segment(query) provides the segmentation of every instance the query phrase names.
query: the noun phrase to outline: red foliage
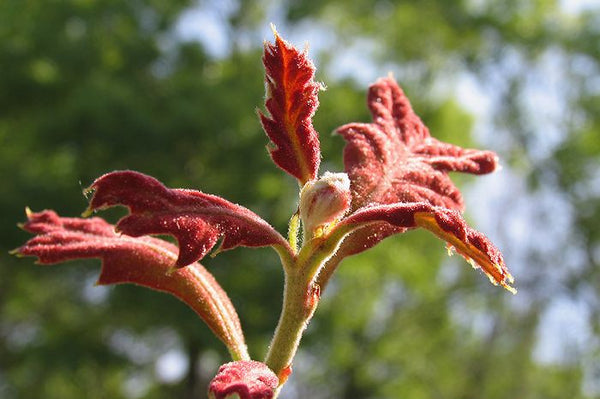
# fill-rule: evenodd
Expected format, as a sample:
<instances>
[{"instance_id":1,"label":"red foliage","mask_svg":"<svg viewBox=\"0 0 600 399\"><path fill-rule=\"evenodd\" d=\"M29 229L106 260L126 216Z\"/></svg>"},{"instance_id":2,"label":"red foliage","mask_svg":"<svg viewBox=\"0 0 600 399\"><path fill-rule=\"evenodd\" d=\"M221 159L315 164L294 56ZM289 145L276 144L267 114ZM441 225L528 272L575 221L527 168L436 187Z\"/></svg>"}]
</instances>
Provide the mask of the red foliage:
<instances>
[{"instance_id":1,"label":"red foliage","mask_svg":"<svg viewBox=\"0 0 600 399\"><path fill-rule=\"evenodd\" d=\"M21 247L14 251L17 255L36 256L41 264L53 264L75 259L88 258L98 258L102 260L102 268L98 283L102 285L126 283L131 283L172 294L190 306L207 324L219 339L223 341L232 352L243 357L247 356L243 333L235 310L227 295L213 277L202 265L195 263L186 268L174 270L178 250L176 246L165 241L150 237L136 238L116 233L114 226L97 217L87 219L59 217L54 211L47 210L37 213L28 213L28 221L22 226L26 231L37 234Z\"/></svg>"},{"instance_id":2,"label":"red foliage","mask_svg":"<svg viewBox=\"0 0 600 399\"><path fill-rule=\"evenodd\" d=\"M489 240L486 236L468 226L458 211L437 206L433 206L425 202L383 205L362 208L343 221L343 225L354 225L358 226L375 222L385 222L391 226L404 229L408 228L423 227L448 243L449 248L454 249L475 267L480 267L494 284L500 284L511 292L515 290L509 285L513 282L513 278L506 268L501 252Z\"/></svg>"},{"instance_id":3,"label":"red foliage","mask_svg":"<svg viewBox=\"0 0 600 399\"><path fill-rule=\"evenodd\" d=\"M201 259L222 239L219 250L226 250L239 246L257 247L273 245L288 246L287 241L272 227L257 215L246 208L228 201L220 197L192 190L170 189L152 177L133 171L120 171L106 174L95 181L90 188L94 192L89 209L95 210L117 205L127 206L132 214L118 221L117 230L134 237L152 234L166 234L174 236L178 241L180 250L176 265L181 267Z\"/></svg>"},{"instance_id":4,"label":"red foliage","mask_svg":"<svg viewBox=\"0 0 600 399\"><path fill-rule=\"evenodd\" d=\"M318 134L312 125L312 117L319 104L317 95L322 86L313 80L315 68L305 52L299 51L275 33L275 43L265 43L263 61L266 72L266 82L267 92L266 107L270 117L259 111L260 120L266 133L271 140L272 146L269 150L271 156L276 165L295 177L303 184L317 177L320 161L320 147Z\"/></svg>"},{"instance_id":5,"label":"red foliage","mask_svg":"<svg viewBox=\"0 0 600 399\"><path fill-rule=\"evenodd\" d=\"M428 130L413 110L402 90L391 77L380 79L369 88L368 104L373 117L373 123L353 123L342 126L337 131L348 141L344 151L344 164L352 184L353 202L353 210L367 205L378 204L425 202L450 209L464 210L463 200L460 192L450 179L447 172L454 171L478 174L490 173L497 168L497 156L492 152L467 149L441 142L431 137Z\"/></svg>"},{"instance_id":6,"label":"red foliage","mask_svg":"<svg viewBox=\"0 0 600 399\"><path fill-rule=\"evenodd\" d=\"M427 128L413 110L405 94L392 78L381 78L369 88L368 103L373 119L373 123L353 123L342 126L337 131L348 141L344 151L345 170L351 181L353 213L341 222L339 228L355 227L319 275L319 284L325 285L340 261L346 257L370 248L389 236L416 227L424 227L446 241L470 262L481 267L494 283L499 283L509 290L514 291L509 285L513 280L505 266L500 251L482 234L468 227L459 212L464 209L462 195L447 173L453 171L477 174L489 173L497 169L497 156L492 152L463 148L439 141L431 137Z\"/></svg>"}]
</instances>

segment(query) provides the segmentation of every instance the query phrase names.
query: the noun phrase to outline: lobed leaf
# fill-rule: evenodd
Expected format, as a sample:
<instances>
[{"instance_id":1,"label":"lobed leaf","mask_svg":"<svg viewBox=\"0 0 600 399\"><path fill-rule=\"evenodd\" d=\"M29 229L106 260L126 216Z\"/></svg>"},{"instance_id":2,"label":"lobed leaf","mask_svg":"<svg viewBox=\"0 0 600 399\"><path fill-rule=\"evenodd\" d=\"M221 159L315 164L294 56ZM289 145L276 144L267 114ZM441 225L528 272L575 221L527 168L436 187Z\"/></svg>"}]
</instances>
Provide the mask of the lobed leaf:
<instances>
[{"instance_id":1,"label":"lobed leaf","mask_svg":"<svg viewBox=\"0 0 600 399\"><path fill-rule=\"evenodd\" d=\"M90 258L98 258L102 260L102 269L97 284L101 285L130 283L172 294L192 308L206 323L216 336L224 342L235 359L249 359L238 316L229 298L211 274L199 262L182 269L172 270L176 260L178 251L176 246L163 240L150 237L135 238L115 233L114 226L97 217L87 219L59 217L54 211L46 210L38 213L27 212L28 220L22 227L27 231L37 235L13 252L20 256L36 256L40 264L53 264L75 259Z\"/></svg>"},{"instance_id":2,"label":"lobed leaf","mask_svg":"<svg viewBox=\"0 0 600 399\"><path fill-rule=\"evenodd\" d=\"M380 79L370 87L367 102L372 114L373 123L351 123L338 128L337 132L343 136L347 143L344 152L345 169L351 181L352 201L352 210L356 211L362 208L376 205L426 203L433 206L462 211L464 207L462 195L450 178L447 172L454 171L476 174L490 173L498 167L497 157L493 152L466 149L436 140L413 110L408 99L392 77ZM369 249L390 235L403 232L406 228L382 222L369 224L355 230L345 239L336 255L325 270L334 269L343 258Z\"/></svg>"},{"instance_id":3,"label":"lobed leaf","mask_svg":"<svg viewBox=\"0 0 600 399\"><path fill-rule=\"evenodd\" d=\"M218 250L225 250L240 246L256 247L267 246L277 246L289 251L289 244L275 229L257 215L246 208L228 201L220 197L192 190L167 188L155 178L133 171L117 171L101 176L88 188L94 192L90 202L89 211L117 205L123 205L129 208L130 215L123 218L117 223L117 230L133 237L154 234L166 234L174 236L178 241L180 250L176 265L180 267L190 264L202 258L222 239Z\"/></svg>"},{"instance_id":4,"label":"lobed leaf","mask_svg":"<svg viewBox=\"0 0 600 399\"><path fill-rule=\"evenodd\" d=\"M265 43L263 61L266 73L266 106L269 116L259 111L259 116L263 127L271 142L270 155L276 165L298 179L303 184L317 177L320 161L320 146L318 134L312 124L312 118L319 104L318 93L322 86L314 81L315 68L305 52L301 52L283 39L275 31L275 43Z\"/></svg>"},{"instance_id":5,"label":"lobed leaf","mask_svg":"<svg viewBox=\"0 0 600 399\"><path fill-rule=\"evenodd\" d=\"M447 172L456 171L477 174L484 174L494 171L497 166L497 157L493 152L467 149L441 142L431 137L427 128L415 113L402 90L392 78L381 78L369 88L368 104L373 117L373 123L353 123L342 126L337 131L347 142L344 152L345 169L352 183L353 203L353 210L369 205L380 204L424 202L450 209L463 210L464 206L461 193L450 179Z\"/></svg>"},{"instance_id":6,"label":"lobed leaf","mask_svg":"<svg viewBox=\"0 0 600 399\"><path fill-rule=\"evenodd\" d=\"M516 292L510 285L514 280L505 265L501 252L490 241L485 235L473 229L466 224L459 211L431 205L425 202L418 203L396 204L374 206L361 209L342 221L336 228L353 229L373 224L377 226L383 221L394 228L405 229L420 227L427 229L448 243L449 249L454 249L475 267L481 268L494 284L499 284L512 292ZM360 243L351 237L344 251L350 252L352 244Z\"/></svg>"}]
</instances>

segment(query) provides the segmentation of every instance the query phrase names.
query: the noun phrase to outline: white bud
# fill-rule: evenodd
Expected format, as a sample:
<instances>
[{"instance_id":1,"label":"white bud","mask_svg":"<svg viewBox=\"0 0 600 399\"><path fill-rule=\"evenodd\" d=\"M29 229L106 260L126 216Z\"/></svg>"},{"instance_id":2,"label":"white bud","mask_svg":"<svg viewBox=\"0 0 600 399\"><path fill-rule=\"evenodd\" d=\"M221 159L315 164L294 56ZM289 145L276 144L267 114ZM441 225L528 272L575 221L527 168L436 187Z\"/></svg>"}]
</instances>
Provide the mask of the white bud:
<instances>
[{"instance_id":1,"label":"white bud","mask_svg":"<svg viewBox=\"0 0 600 399\"><path fill-rule=\"evenodd\" d=\"M346 173L334 173L326 172L320 179L307 182L302 189L300 193L300 206L299 204L300 215L305 231L312 235L319 229L330 223L338 221L346 212L350 207L351 200L350 185L349 179Z\"/></svg>"}]
</instances>

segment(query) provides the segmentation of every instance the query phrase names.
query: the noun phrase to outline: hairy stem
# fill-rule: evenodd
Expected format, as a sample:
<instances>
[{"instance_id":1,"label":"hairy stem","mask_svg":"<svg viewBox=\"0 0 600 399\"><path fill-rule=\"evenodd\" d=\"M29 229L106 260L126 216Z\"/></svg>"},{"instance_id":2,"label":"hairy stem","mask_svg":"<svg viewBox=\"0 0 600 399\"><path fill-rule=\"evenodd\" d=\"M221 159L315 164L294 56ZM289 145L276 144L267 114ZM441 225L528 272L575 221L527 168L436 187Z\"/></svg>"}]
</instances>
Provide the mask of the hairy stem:
<instances>
[{"instance_id":1,"label":"hairy stem","mask_svg":"<svg viewBox=\"0 0 600 399\"><path fill-rule=\"evenodd\" d=\"M278 391L285 382L291 371L291 363L296 353L302 336L318 304L320 297L320 287L314 282L321 267L335 252L346 233L340 231L325 237L314 238L304 244L297 256L293 257L281 257L284 266L285 276L284 294L282 312L265 360L268 367L276 373L280 380Z\"/></svg>"},{"instance_id":2,"label":"hairy stem","mask_svg":"<svg viewBox=\"0 0 600 399\"><path fill-rule=\"evenodd\" d=\"M291 366L292 360L296 352L303 333L308 323L316 305L307 300L307 294L309 291L305 276L296 268L286 272L283 305L281 316L268 352L265 362L269 368L275 372L280 379L280 385L284 384L286 372Z\"/></svg>"}]
</instances>

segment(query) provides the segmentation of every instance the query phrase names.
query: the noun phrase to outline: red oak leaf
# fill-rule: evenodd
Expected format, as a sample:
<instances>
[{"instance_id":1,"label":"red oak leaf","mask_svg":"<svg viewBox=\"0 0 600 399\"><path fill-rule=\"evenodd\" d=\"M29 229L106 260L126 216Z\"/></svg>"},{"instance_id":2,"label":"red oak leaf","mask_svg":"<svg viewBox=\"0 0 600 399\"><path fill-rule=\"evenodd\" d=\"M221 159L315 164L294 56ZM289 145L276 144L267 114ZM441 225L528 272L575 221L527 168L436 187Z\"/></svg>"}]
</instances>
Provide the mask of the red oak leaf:
<instances>
[{"instance_id":1,"label":"red oak leaf","mask_svg":"<svg viewBox=\"0 0 600 399\"><path fill-rule=\"evenodd\" d=\"M288 242L272 227L257 215L246 208L228 201L220 197L192 190L178 189L169 189L152 177L133 171L119 171L106 174L97 179L88 190L94 190L88 211L91 211L117 205L123 205L129 208L130 215L123 218L117 223L117 230L134 237L152 234L168 234L174 236L179 244L180 250L176 265L180 267L190 264L202 258L222 239L219 250L225 250L240 246L256 247L265 246L277 246L289 250Z\"/></svg>"},{"instance_id":2,"label":"red oak leaf","mask_svg":"<svg viewBox=\"0 0 600 399\"><path fill-rule=\"evenodd\" d=\"M218 338L222 340L236 359L249 359L243 334L237 314L227 295L209 272L198 263L170 272L177 258L177 247L163 240L150 237L135 238L115 233L114 226L99 218L84 219L59 217L55 212L47 210L37 213L28 212L28 221L21 227L37 235L13 252L20 256L36 256L41 264L53 264L69 260L85 258L100 258L102 262L102 270L98 281L100 285L131 283L172 294L188 305L203 319Z\"/></svg>"},{"instance_id":3,"label":"red oak leaf","mask_svg":"<svg viewBox=\"0 0 600 399\"><path fill-rule=\"evenodd\" d=\"M465 149L441 142L431 137L427 128L413 110L406 96L392 77L380 79L369 88L368 102L373 118L373 124L353 123L342 126L337 131L348 141L344 151L344 163L351 182L353 210L366 206L377 204L425 202L450 209L463 210L464 206L461 193L448 176L448 171L458 171L479 174L493 172L497 166L497 157L493 152ZM352 239L348 239L341 250L349 255L360 252L376 244L391 234L402 232L403 229L384 224L366 226L364 230L353 233Z\"/></svg>"},{"instance_id":4,"label":"red oak leaf","mask_svg":"<svg viewBox=\"0 0 600 399\"><path fill-rule=\"evenodd\" d=\"M266 72L266 87L267 91L266 106L270 117L259 111L259 116L263 127L271 142L270 154L275 164L298 179L303 184L316 178L320 162L320 147L318 134L312 125L312 117L319 104L317 95L322 86L314 81L315 68L305 52L301 52L284 40L275 31L275 43L265 43L263 61Z\"/></svg>"},{"instance_id":5,"label":"red oak leaf","mask_svg":"<svg viewBox=\"0 0 600 399\"><path fill-rule=\"evenodd\" d=\"M273 398L275 390L279 384L279 380L273 371L268 368L263 362L251 361L236 361L225 364L220 367L218 373L210 383L208 393L209 399L225 399L229 398L250 399L269 399Z\"/></svg>"},{"instance_id":6,"label":"red oak leaf","mask_svg":"<svg viewBox=\"0 0 600 399\"><path fill-rule=\"evenodd\" d=\"M431 137L428 130L413 110L402 90L392 78L381 78L369 88L368 104L373 117L373 123L353 123L342 126L337 130L347 142L344 152L345 169L350 178L353 197L353 209L374 204L425 202L450 209L464 210L463 200L460 192L450 179L447 172L456 171L478 174L490 173L497 168L497 157L493 152L465 149L439 141Z\"/></svg>"},{"instance_id":7,"label":"red oak leaf","mask_svg":"<svg viewBox=\"0 0 600 399\"><path fill-rule=\"evenodd\" d=\"M512 292L516 292L510 285L514 280L506 267L501 253L489 240L486 236L468 226L458 211L432 205L424 202L404 204L400 203L362 208L342 221L337 228L355 228L362 225L366 225L376 222L384 222L392 226L403 229L421 227L427 229L448 243L449 250L454 249L475 267L480 267L494 284L499 284Z\"/></svg>"},{"instance_id":8,"label":"red oak leaf","mask_svg":"<svg viewBox=\"0 0 600 399\"><path fill-rule=\"evenodd\" d=\"M448 176L448 172L453 171L482 174L494 171L497 166L497 157L493 152L465 149L439 141L431 137L428 130L413 110L407 98L394 80L390 77L379 80L369 88L368 104L373 116L373 123L351 123L337 129L347 142L344 152L345 168L351 183L353 213L341 221L336 228L352 230L333 257L329 259L318 277L318 284L324 286L341 260L348 256L361 252L375 245L390 235L403 232L411 228L424 227L446 241L470 262L480 266L494 283L498 283L511 290L512 276L508 273L498 249L482 234L467 226L460 214L464 207L461 193Z\"/></svg>"}]
</instances>

